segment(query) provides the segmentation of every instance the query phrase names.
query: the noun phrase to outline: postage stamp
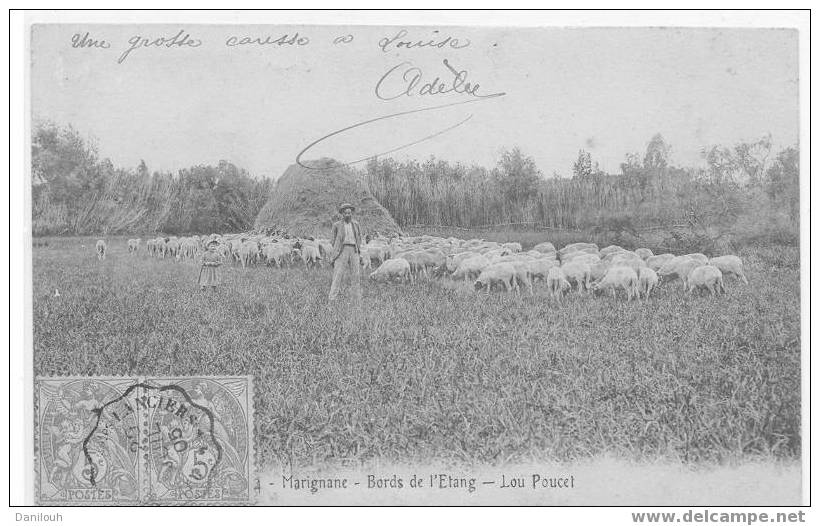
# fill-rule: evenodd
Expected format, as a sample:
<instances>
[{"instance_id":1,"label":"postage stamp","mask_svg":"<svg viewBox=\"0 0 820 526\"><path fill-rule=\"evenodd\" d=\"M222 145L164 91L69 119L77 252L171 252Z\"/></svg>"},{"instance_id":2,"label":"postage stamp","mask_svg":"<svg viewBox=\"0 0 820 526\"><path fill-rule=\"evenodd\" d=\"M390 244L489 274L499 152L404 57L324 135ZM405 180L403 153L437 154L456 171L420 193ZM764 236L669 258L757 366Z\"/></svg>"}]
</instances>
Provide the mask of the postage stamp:
<instances>
[{"instance_id":1,"label":"postage stamp","mask_svg":"<svg viewBox=\"0 0 820 526\"><path fill-rule=\"evenodd\" d=\"M248 376L226 377L68 377L36 378L35 383L35 459L38 503L43 505L252 504L251 484L254 469L252 380Z\"/></svg>"}]
</instances>

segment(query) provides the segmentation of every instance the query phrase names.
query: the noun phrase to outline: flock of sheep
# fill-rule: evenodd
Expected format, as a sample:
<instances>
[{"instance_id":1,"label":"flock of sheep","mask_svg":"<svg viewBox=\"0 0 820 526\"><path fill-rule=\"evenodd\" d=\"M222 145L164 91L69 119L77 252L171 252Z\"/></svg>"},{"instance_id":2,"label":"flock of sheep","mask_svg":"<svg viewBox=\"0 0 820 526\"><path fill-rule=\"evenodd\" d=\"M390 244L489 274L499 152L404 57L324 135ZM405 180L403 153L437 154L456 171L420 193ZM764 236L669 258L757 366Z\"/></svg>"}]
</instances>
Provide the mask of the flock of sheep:
<instances>
[{"instance_id":1,"label":"flock of sheep","mask_svg":"<svg viewBox=\"0 0 820 526\"><path fill-rule=\"evenodd\" d=\"M594 243L572 243L558 250L549 242L541 243L525 252L519 243L500 243L474 239L443 238L426 235L414 237L369 238L362 251L363 268L372 270L369 276L374 281L396 281L413 283L421 277L446 277L472 284L475 290L489 293L491 289L519 292L523 289L532 294L534 283L544 282L550 295L558 299L576 287L578 292L610 291L614 298L618 289L624 289L627 300L647 298L660 281L681 280L684 291L708 290L712 294L725 292L724 277L733 276L748 284L740 257L729 255L710 258L699 253L676 256L670 253L657 255L645 247L630 251L614 245L601 249ZM306 268L323 266L332 250L329 240L243 234L212 235L205 236L157 238L146 241L148 254L159 259L185 260L197 258L212 239L218 241L217 249L227 261L232 261L245 267L255 264L281 266L302 265ZM139 253L141 239L128 239L128 253ZM98 258L104 259L107 246L103 239L96 244Z\"/></svg>"}]
</instances>

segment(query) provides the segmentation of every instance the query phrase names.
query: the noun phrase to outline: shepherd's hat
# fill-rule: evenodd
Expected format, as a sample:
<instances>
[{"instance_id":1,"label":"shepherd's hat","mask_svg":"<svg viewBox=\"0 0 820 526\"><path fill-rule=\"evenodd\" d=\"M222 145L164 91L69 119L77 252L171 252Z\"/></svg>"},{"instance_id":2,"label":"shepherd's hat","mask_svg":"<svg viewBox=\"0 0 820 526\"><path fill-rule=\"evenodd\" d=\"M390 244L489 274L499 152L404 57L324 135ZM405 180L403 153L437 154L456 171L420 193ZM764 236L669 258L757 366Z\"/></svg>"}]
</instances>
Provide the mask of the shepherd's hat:
<instances>
[{"instance_id":1,"label":"shepherd's hat","mask_svg":"<svg viewBox=\"0 0 820 526\"><path fill-rule=\"evenodd\" d=\"M343 203L339 208L338 210L340 214L346 209L351 209L351 211L355 211L355 207L352 204L348 203Z\"/></svg>"}]
</instances>

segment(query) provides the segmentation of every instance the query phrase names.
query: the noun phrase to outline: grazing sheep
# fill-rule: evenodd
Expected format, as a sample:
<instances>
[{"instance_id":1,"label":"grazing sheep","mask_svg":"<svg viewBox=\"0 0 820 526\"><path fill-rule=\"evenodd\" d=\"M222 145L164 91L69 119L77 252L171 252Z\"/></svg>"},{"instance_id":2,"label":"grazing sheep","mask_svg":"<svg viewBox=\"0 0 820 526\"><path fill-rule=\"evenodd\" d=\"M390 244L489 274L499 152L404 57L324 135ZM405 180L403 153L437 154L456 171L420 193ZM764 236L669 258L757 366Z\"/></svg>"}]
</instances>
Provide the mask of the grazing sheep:
<instances>
[{"instance_id":1,"label":"grazing sheep","mask_svg":"<svg viewBox=\"0 0 820 526\"><path fill-rule=\"evenodd\" d=\"M721 271L718 267L710 265L701 265L692 270L687 280L688 290L691 293L700 288L707 288L712 295L721 292L725 293L723 281L723 276Z\"/></svg>"},{"instance_id":2,"label":"grazing sheep","mask_svg":"<svg viewBox=\"0 0 820 526\"><path fill-rule=\"evenodd\" d=\"M634 251L634 252L645 261L649 258L653 256L653 252L650 249L646 248L639 248Z\"/></svg>"},{"instance_id":3,"label":"grazing sheep","mask_svg":"<svg viewBox=\"0 0 820 526\"><path fill-rule=\"evenodd\" d=\"M657 272L667 263L677 257L670 253L665 254L652 256L646 259L647 266L653 270Z\"/></svg>"},{"instance_id":4,"label":"grazing sheep","mask_svg":"<svg viewBox=\"0 0 820 526\"><path fill-rule=\"evenodd\" d=\"M623 261L630 260L637 260L644 261L637 253L623 250L619 252L613 252L602 258L606 261L613 261L619 260Z\"/></svg>"},{"instance_id":5,"label":"grazing sheep","mask_svg":"<svg viewBox=\"0 0 820 526\"><path fill-rule=\"evenodd\" d=\"M643 294L644 300L648 298L651 292L657 285L659 281L658 277L655 271L647 267L638 268L638 274L639 286L638 293L639 299Z\"/></svg>"},{"instance_id":6,"label":"grazing sheep","mask_svg":"<svg viewBox=\"0 0 820 526\"><path fill-rule=\"evenodd\" d=\"M704 265L708 264L709 262L709 258L703 254L701 253L694 253L692 254L688 254L684 257L688 257L699 262Z\"/></svg>"},{"instance_id":7,"label":"grazing sheep","mask_svg":"<svg viewBox=\"0 0 820 526\"><path fill-rule=\"evenodd\" d=\"M563 271L560 267L556 266L549 269L547 279L547 284L550 295L559 299L559 302L564 293L568 291L571 287L571 285L567 279Z\"/></svg>"},{"instance_id":8,"label":"grazing sheep","mask_svg":"<svg viewBox=\"0 0 820 526\"><path fill-rule=\"evenodd\" d=\"M167 257L169 255L174 258L178 255L180 246L177 238L172 236L165 244L163 257Z\"/></svg>"},{"instance_id":9,"label":"grazing sheep","mask_svg":"<svg viewBox=\"0 0 820 526\"><path fill-rule=\"evenodd\" d=\"M277 268L281 268L284 258L289 254L290 250L285 246L278 243L266 245L263 249L263 255L268 265L275 264Z\"/></svg>"},{"instance_id":10,"label":"grazing sheep","mask_svg":"<svg viewBox=\"0 0 820 526\"><path fill-rule=\"evenodd\" d=\"M243 268L256 261L258 257L259 249L258 244L254 241L249 240L241 244L238 251L240 261Z\"/></svg>"},{"instance_id":11,"label":"grazing sheep","mask_svg":"<svg viewBox=\"0 0 820 526\"><path fill-rule=\"evenodd\" d=\"M562 264L567 264L573 262L578 262L585 263L591 266L596 264L602 260L597 254L593 254L581 252L576 252L562 259Z\"/></svg>"},{"instance_id":12,"label":"grazing sheep","mask_svg":"<svg viewBox=\"0 0 820 526\"><path fill-rule=\"evenodd\" d=\"M96 253L99 260L105 260L107 249L107 244L105 240L97 240L95 247Z\"/></svg>"},{"instance_id":13,"label":"grazing sheep","mask_svg":"<svg viewBox=\"0 0 820 526\"><path fill-rule=\"evenodd\" d=\"M332 245L329 241L321 239L323 240L317 240L317 244L319 248L321 256L323 260L329 261L333 251Z\"/></svg>"},{"instance_id":14,"label":"grazing sheep","mask_svg":"<svg viewBox=\"0 0 820 526\"><path fill-rule=\"evenodd\" d=\"M607 256L607 255L625 251L626 250L621 247L616 245L610 245L600 250L600 254L603 256Z\"/></svg>"},{"instance_id":15,"label":"grazing sheep","mask_svg":"<svg viewBox=\"0 0 820 526\"><path fill-rule=\"evenodd\" d=\"M514 272L514 277L513 284L516 291L520 290L521 285L522 286L526 287L530 294L533 295L533 287L529 272L529 261L517 260L508 263L512 265Z\"/></svg>"},{"instance_id":16,"label":"grazing sheep","mask_svg":"<svg viewBox=\"0 0 820 526\"><path fill-rule=\"evenodd\" d=\"M685 292L688 288L688 281L691 274L694 269L702 265L703 264L699 261L691 258L687 261L682 263L678 268L678 275L682 281L683 285L683 289Z\"/></svg>"},{"instance_id":17,"label":"grazing sheep","mask_svg":"<svg viewBox=\"0 0 820 526\"><path fill-rule=\"evenodd\" d=\"M183 238L180 242L180 253L181 257L191 259L195 259L201 247L201 243L199 239L195 236L189 238Z\"/></svg>"},{"instance_id":18,"label":"grazing sheep","mask_svg":"<svg viewBox=\"0 0 820 526\"><path fill-rule=\"evenodd\" d=\"M508 250L513 253L518 253L522 251L522 247L520 243L514 242L508 242L510 243L506 243L502 244L502 247Z\"/></svg>"},{"instance_id":19,"label":"grazing sheep","mask_svg":"<svg viewBox=\"0 0 820 526\"><path fill-rule=\"evenodd\" d=\"M155 251L154 256L160 258L164 258L166 241L163 237L159 237L155 239Z\"/></svg>"},{"instance_id":20,"label":"grazing sheep","mask_svg":"<svg viewBox=\"0 0 820 526\"><path fill-rule=\"evenodd\" d=\"M492 285L499 283L503 286L505 292L513 289L516 272L512 263L500 263L488 266L482 270L478 278L474 283L474 290L479 291L486 287L486 291L488 295Z\"/></svg>"},{"instance_id":21,"label":"grazing sheep","mask_svg":"<svg viewBox=\"0 0 820 526\"><path fill-rule=\"evenodd\" d=\"M423 251L419 250L413 250L399 253L394 257L405 259L410 264L411 274L417 279L422 272L425 272L426 268L425 264L426 260L423 255Z\"/></svg>"},{"instance_id":22,"label":"grazing sheep","mask_svg":"<svg viewBox=\"0 0 820 526\"><path fill-rule=\"evenodd\" d=\"M545 283L547 280L548 274L550 269L558 265L555 260L546 258L538 258L540 259L535 259L528 262L529 274L534 282L539 279Z\"/></svg>"},{"instance_id":23,"label":"grazing sheep","mask_svg":"<svg viewBox=\"0 0 820 526\"><path fill-rule=\"evenodd\" d=\"M590 273L590 281L599 281L605 276L607 272L613 265L610 261L601 261L591 266Z\"/></svg>"},{"instance_id":24,"label":"grazing sheep","mask_svg":"<svg viewBox=\"0 0 820 526\"><path fill-rule=\"evenodd\" d=\"M405 280L412 283L413 279L409 262L406 259L400 258L386 260L374 271L369 275L369 279L376 281L389 281L396 278L403 282Z\"/></svg>"},{"instance_id":25,"label":"grazing sheep","mask_svg":"<svg viewBox=\"0 0 820 526\"><path fill-rule=\"evenodd\" d=\"M306 269L307 269L309 265L313 267L321 267L321 263L322 259L319 248L314 244L304 244L301 253L301 257ZM369 259L367 261L369 264Z\"/></svg>"},{"instance_id":26,"label":"grazing sheep","mask_svg":"<svg viewBox=\"0 0 820 526\"><path fill-rule=\"evenodd\" d=\"M479 255L463 260L452 276L455 281L464 277L465 283L472 279L475 280L483 269L489 265L488 259L482 255Z\"/></svg>"},{"instance_id":27,"label":"grazing sheep","mask_svg":"<svg viewBox=\"0 0 820 526\"><path fill-rule=\"evenodd\" d=\"M367 270L373 268L370 251L365 247L361 247L360 257L362 269Z\"/></svg>"},{"instance_id":28,"label":"grazing sheep","mask_svg":"<svg viewBox=\"0 0 820 526\"><path fill-rule=\"evenodd\" d=\"M679 278L683 279L686 275L681 273L680 267L686 263L693 261L687 256L677 256L670 259L665 263L656 271L660 279L666 281L670 281Z\"/></svg>"},{"instance_id":29,"label":"grazing sheep","mask_svg":"<svg viewBox=\"0 0 820 526\"><path fill-rule=\"evenodd\" d=\"M646 268L647 266L645 262L641 259L637 257L632 257L620 258L616 256L611 262L611 266L627 266L631 268L637 272L642 268Z\"/></svg>"},{"instance_id":30,"label":"grazing sheep","mask_svg":"<svg viewBox=\"0 0 820 526\"><path fill-rule=\"evenodd\" d=\"M228 245L230 248L230 252L234 262L241 262L240 250L244 241L244 239L233 238L228 240Z\"/></svg>"},{"instance_id":31,"label":"grazing sheep","mask_svg":"<svg viewBox=\"0 0 820 526\"><path fill-rule=\"evenodd\" d=\"M445 271L447 258L446 254L441 250L433 248L429 248L423 251L422 251L418 258L425 274L429 277L431 271L435 277Z\"/></svg>"},{"instance_id":32,"label":"grazing sheep","mask_svg":"<svg viewBox=\"0 0 820 526\"><path fill-rule=\"evenodd\" d=\"M597 291L599 290L604 291L608 289L612 291L613 298L615 297L617 288L623 288L627 294L627 301L631 301L633 293L639 297L639 280L637 274L631 267L621 266L616 266L609 269L604 278L592 285L593 290Z\"/></svg>"},{"instance_id":33,"label":"grazing sheep","mask_svg":"<svg viewBox=\"0 0 820 526\"><path fill-rule=\"evenodd\" d=\"M127 242L128 252L130 253L134 252L138 252L141 240L142 239L136 238L138 239L129 239Z\"/></svg>"},{"instance_id":34,"label":"grazing sheep","mask_svg":"<svg viewBox=\"0 0 820 526\"><path fill-rule=\"evenodd\" d=\"M549 254L555 254L556 250L553 244L549 242L543 242L534 246L532 250L542 253Z\"/></svg>"},{"instance_id":35,"label":"grazing sheep","mask_svg":"<svg viewBox=\"0 0 820 526\"><path fill-rule=\"evenodd\" d=\"M593 243L573 243L567 245L560 250L559 254L563 255L572 252L580 250L588 250L586 249L594 250L596 253L599 250L597 245Z\"/></svg>"},{"instance_id":36,"label":"grazing sheep","mask_svg":"<svg viewBox=\"0 0 820 526\"><path fill-rule=\"evenodd\" d=\"M559 258L563 261L568 261L574 258L587 255L592 255L600 257L599 253L597 248L588 247L584 248L575 249L564 252L559 251Z\"/></svg>"},{"instance_id":37,"label":"grazing sheep","mask_svg":"<svg viewBox=\"0 0 820 526\"><path fill-rule=\"evenodd\" d=\"M591 269L591 265L582 261L571 261L562 265L561 268L567 280L571 283L575 282L579 293L589 289Z\"/></svg>"},{"instance_id":38,"label":"grazing sheep","mask_svg":"<svg viewBox=\"0 0 820 526\"><path fill-rule=\"evenodd\" d=\"M446 267L448 272L452 273L455 272L461 263L463 261L470 258L475 256L476 254L472 252L461 252L459 253L451 254L447 256Z\"/></svg>"},{"instance_id":39,"label":"grazing sheep","mask_svg":"<svg viewBox=\"0 0 820 526\"><path fill-rule=\"evenodd\" d=\"M556 254L553 252L541 252L534 250L530 250L522 254L527 256L533 259L543 259L556 260Z\"/></svg>"},{"instance_id":40,"label":"grazing sheep","mask_svg":"<svg viewBox=\"0 0 820 526\"><path fill-rule=\"evenodd\" d=\"M748 284L748 281L743 270L743 265L742 261L738 256L732 255L727 255L723 256L715 257L709 260L709 264L718 268L724 274L730 274L743 280L744 284Z\"/></svg>"}]
</instances>

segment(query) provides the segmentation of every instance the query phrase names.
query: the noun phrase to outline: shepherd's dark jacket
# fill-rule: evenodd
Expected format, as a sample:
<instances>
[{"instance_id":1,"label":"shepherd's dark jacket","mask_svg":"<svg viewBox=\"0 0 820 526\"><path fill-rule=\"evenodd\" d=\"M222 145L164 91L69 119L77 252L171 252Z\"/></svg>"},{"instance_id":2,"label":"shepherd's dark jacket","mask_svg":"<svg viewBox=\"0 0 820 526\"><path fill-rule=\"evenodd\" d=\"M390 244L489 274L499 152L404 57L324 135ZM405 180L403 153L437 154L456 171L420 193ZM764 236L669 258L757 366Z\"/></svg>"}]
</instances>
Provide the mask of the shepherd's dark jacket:
<instances>
[{"instance_id":1,"label":"shepherd's dark jacket","mask_svg":"<svg viewBox=\"0 0 820 526\"><path fill-rule=\"evenodd\" d=\"M332 253L331 262L335 261L341 253L343 248L345 233L344 220L341 220L334 223L332 226L331 240L333 249ZM354 220L351 220L353 227L356 244L356 252L361 254L362 238L359 224Z\"/></svg>"}]
</instances>

